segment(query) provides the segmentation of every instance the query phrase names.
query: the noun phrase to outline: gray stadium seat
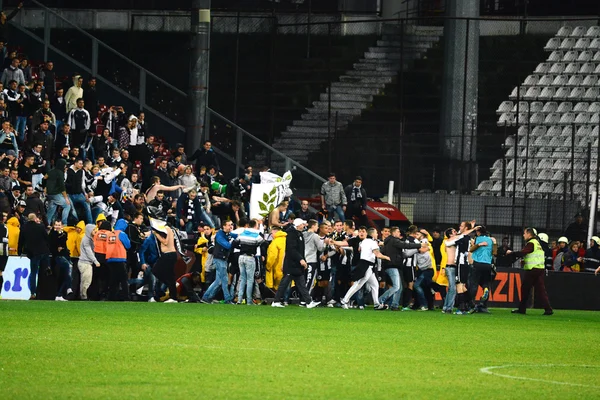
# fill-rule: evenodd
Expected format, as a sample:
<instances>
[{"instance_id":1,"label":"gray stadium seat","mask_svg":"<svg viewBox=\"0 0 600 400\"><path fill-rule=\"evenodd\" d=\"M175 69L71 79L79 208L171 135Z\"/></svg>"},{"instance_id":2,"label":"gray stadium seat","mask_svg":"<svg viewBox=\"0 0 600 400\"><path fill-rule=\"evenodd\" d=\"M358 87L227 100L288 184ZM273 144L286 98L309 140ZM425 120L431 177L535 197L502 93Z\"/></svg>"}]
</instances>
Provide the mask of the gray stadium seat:
<instances>
[{"instance_id":1,"label":"gray stadium seat","mask_svg":"<svg viewBox=\"0 0 600 400\"><path fill-rule=\"evenodd\" d=\"M586 112L582 112L582 113L577 114L575 118L574 123L578 125L583 124L587 124L590 119L590 114Z\"/></svg>"},{"instance_id":2,"label":"gray stadium seat","mask_svg":"<svg viewBox=\"0 0 600 400\"><path fill-rule=\"evenodd\" d=\"M554 186L553 184L548 182L544 182L540 187L538 190L539 192L546 193L552 193L554 190Z\"/></svg>"},{"instance_id":3,"label":"gray stadium seat","mask_svg":"<svg viewBox=\"0 0 600 400\"><path fill-rule=\"evenodd\" d=\"M561 62L557 62L559 63L555 63L550 67L549 74L562 74L566 67L566 64ZM538 84L542 85L546 85L547 84L541 83Z\"/></svg>"},{"instance_id":4,"label":"gray stadium seat","mask_svg":"<svg viewBox=\"0 0 600 400\"><path fill-rule=\"evenodd\" d=\"M573 29L571 26L564 26L560 28L556 35L556 37L561 38L569 37L570 36Z\"/></svg>"},{"instance_id":5,"label":"gray stadium seat","mask_svg":"<svg viewBox=\"0 0 600 400\"><path fill-rule=\"evenodd\" d=\"M589 45L589 49L592 51L596 51L600 50L600 38L594 38Z\"/></svg>"},{"instance_id":6,"label":"gray stadium seat","mask_svg":"<svg viewBox=\"0 0 600 400\"><path fill-rule=\"evenodd\" d=\"M576 61L579 56L579 52L575 51L572 50L565 53L562 59L563 62L572 62Z\"/></svg>"},{"instance_id":7,"label":"gray stadium seat","mask_svg":"<svg viewBox=\"0 0 600 400\"><path fill-rule=\"evenodd\" d=\"M594 53L593 52L589 50L585 50L580 53L577 59L577 62L582 62L584 63L590 61L593 57Z\"/></svg>"},{"instance_id":8,"label":"gray stadium seat","mask_svg":"<svg viewBox=\"0 0 600 400\"><path fill-rule=\"evenodd\" d=\"M536 86L539 86L544 87L552 85L553 82L555 78L555 75L553 75L547 74L549 75L545 75L540 78ZM554 64L557 65L559 64Z\"/></svg>"},{"instance_id":9,"label":"gray stadium seat","mask_svg":"<svg viewBox=\"0 0 600 400\"><path fill-rule=\"evenodd\" d=\"M497 123L498 126L511 126L515 124L515 117L513 113L503 113L500 117Z\"/></svg>"},{"instance_id":10,"label":"gray stadium seat","mask_svg":"<svg viewBox=\"0 0 600 400\"><path fill-rule=\"evenodd\" d=\"M575 101L583 99L586 92L584 88L578 87L576 87L572 89L568 97L570 101Z\"/></svg>"},{"instance_id":11,"label":"gray stadium seat","mask_svg":"<svg viewBox=\"0 0 600 400\"><path fill-rule=\"evenodd\" d=\"M532 125L544 124L545 117L544 113L538 112L531 114L531 116L529 122Z\"/></svg>"},{"instance_id":12,"label":"gray stadium seat","mask_svg":"<svg viewBox=\"0 0 600 400\"><path fill-rule=\"evenodd\" d=\"M582 65L578 73L581 74L593 74L596 68L596 64L587 62L583 64Z\"/></svg>"},{"instance_id":13,"label":"gray stadium seat","mask_svg":"<svg viewBox=\"0 0 600 400\"><path fill-rule=\"evenodd\" d=\"M560 43L560 44L557 49L564 50L572 50L576 43L576 39L572 38L564 38ZM553 48L554 42L546 44L548 45L548 50L554 50L557 48Z\"/></svg>"},{"instance_id":14,"label":"gray stadium seat","mask_svg":"<svg viewBox=\"0 0 600 400\"><path fill-rule=\"evenodd\" d=\"M548 58L547 61L554 62L558 62L562 60L563 60L564 54L562 51L556 50L552 52Z\"/></svg>"},{"instance_id":15,"label":"gray stadium seat","mask_svg":"<svg viewBox=\"0 0 600 400\"><path fill-rule=\"evenodd\" d=\"M559 86L566 86L571 87L580 86L582 83L583 79L581 75L572 75L569 79L565 74L560 76L563 77L568 78L566 84L562 84L560 81L561 85L556 85Z\"/></svg>"},{"instance_id":16,"label":"gray stadium seat","mask_svg":"<svg viewBox=\"0 0 600 400\"><path fill-rule=\"evenodd\" d=\"M574 50L583 51L583 50L587 50L590 46L591 40L588 38L579 38L573 47Z\"/></svg>"},{"instance_id":17,"label":"gray stadium seat","mask_svg":"<svg viewBox=\"0 0 600 400\"><path fill-rule=\"evenodd\" d=\"M586 32L585 36L588 37L594 38L595 37L600 37L600 26L590 26Z\"/></svg>"},{"instance_id":18,"label":"gray stadium seat","mask_svg":"<svg viewBox=\"0 0 600 400\"><path fill-rule=\"evenodd\" d=\"M568 64L563 73L566 74L577 74L581 66L581 64L576 62L572 62Z\"/></svg>"},{"instance_id":19,"label":"gray stadium seat","mask_svg":"<svg viewBox=\"0 0 600 400\"><path fill-rule=\"evenodd\" d=\"M521 86L528 87L537 85L540 78L540 76L538 75L529 75L525 80ZM593 73L593 68L592 71Z\"/></svg>"},{"instance_id":20,"label":"gray stadium seat","mask_svg":"<svg viewBox=\"0 0 600 400\"><path fill-rule=\"evenodd\" d=\"M578 26L574 28L573 29L569 36L572 37L579 37L584 36L587 30L587 28L583 26Z\"/></svg>"},{"instance_id":21,"label":"gray stadium seat","mask_svg":"<svg viewBox=\"0 0 600 400\"><path fill-rule=\"evenodd\" d=\"M561 39L557 38L551 38L547 43L545 47L544 46L544 50L549 51L558 50L561 44Z\"/></svg>"},{"instance_id":22,"label":"gray stadium seat","mask_svg":"<svg viewBox=\"0 0 600 400\"><path fill-rule=\"evenodd\" d=\"M600 51L597 51L594 55L594 58L591 60L595 62L600 62Z\"/></svg>"},{"instance_id":23,"label":"gray stadium seat","mask_svg":"<svg viewBox=\"0 0 600 400\"><path fill-rule=\"evenodd\" d=\"M586 75L581 84L583 86L589 87L594 86L598 83L598 76L594 75Z\"/></svg>"},{"instance_id":24,"label":"gray stadium seat","mask_svg":"<svg viewBox=\"0 0 600 400\"><path fill-rule=\"evenodd\" d=\"M547 74L551 67L551 64L546 62L544 63L539 63L534 72L534 74Z\"/></svg>"},{"instance_id":25,"label":"gray stadium seat","mask_svg":"<svg viewBox=\"0 0 600 400\"><path fill-rule=\"evenodd\" d=\"M547 100L551 99L554 93L554 88L548 87L544 87L546 88L542 89L539 87L530 87L523 98L526 100L532 101L537 99L539 96L539 98L543 100ZM546 97L542 98L540 96L544 91Z\"/></svg>"},{"instance_id":26,"label":"gray stadium seat","mask_svg":"<svg viewBox=\"0 0 600 400\"><path fill-rule=\"evenodd\" d=\"M598 99L599 97L600 99L600 88L594 87L595 88L590 88L586 90L584 97L583 95L583 99L590 101L593 101Z\"/></svg>"},{"instance_id":27,"label":"gray stadium seat","mask_svg":"<svg viewBox=\"0 0 600 400\"><path fill-rule=\"evenodd\" d=\"M524 87L515 87L509 96L509 99L512 100L516 100L519 98L523 99L528 89ZM519 92L519 95L516 94Z\"/></svg>"},{"instance_id":28,"label":"gray stadium seat","mask_svg":"<svg viewBox=\"0 0 600 400\"><path fill-rule=\"evenodd\" d=\"M596 102L598 101L590 103L588 108L587 111L591 113L596 113L600 112L600 102Z\"/></svg>"},{"instance_id":29,"label":"gray stadium seat","mask_svg":"<svg viewBox=\"0 0 600 400\"><path fill-rule=\"evenodd\" d=\"M583 125L577 129L576 136L579 137L586 137L590 136L592 132L592 128L588 125Z\"/></svg>"},{"instance_id":30,"label":"gray stadium seat","mask_svg":"<svg viewBox=\"0 0 600 400\"><path fill-rule=\"evenodd\" d=\"M557 102L553 102L551 101L546 103L545 103L541 111L544 113L558 112L557 111L559 107L559 106Z\"/></svg>"},{"instance_id":31,"label":"gray stadium seat","mask_svg":"<svg viewBox=\"0 0 600 400\"><path fill-rule=\"evenodd\" d=\"M515 113L520 112L528 112L529 110L529 102L525 101L520 101L517 103L515 103L511 111L511 112Z\"/></svg>"},{"instance_id":32,"label":"gray stadium seat","mask_svg":"<svg viewBox=\"0 0 600 400\"><path fill-rule=\"evenodd\" d=\"M575 112L587 112L589 107L589 103L585 102L578 102L575 106L572 111Z\"/></svg>"}]
</instances>

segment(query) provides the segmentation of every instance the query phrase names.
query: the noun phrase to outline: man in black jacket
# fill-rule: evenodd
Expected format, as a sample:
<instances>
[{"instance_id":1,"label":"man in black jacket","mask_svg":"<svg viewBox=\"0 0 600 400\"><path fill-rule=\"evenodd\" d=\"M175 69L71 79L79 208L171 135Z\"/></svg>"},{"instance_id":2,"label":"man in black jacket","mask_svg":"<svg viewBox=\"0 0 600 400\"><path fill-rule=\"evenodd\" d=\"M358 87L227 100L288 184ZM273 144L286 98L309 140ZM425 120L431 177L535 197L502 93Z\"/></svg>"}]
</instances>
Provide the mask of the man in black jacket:
<instances>
[{"instance_id":1,"label":"man in black jacket","mask_svg":"<svg viewBox=\"0 0 600 400\"><path fill-rule=\"evenodd\" d=\"M345 219L352 219L356 216L359 220L359 225L368 226L368 220L366 216L367 202L367 195L365 190L362 186L362 178L357 175L352 185L348 185L344 190L348 202L345 213Z\"/></svg>"},{"instance_id":2,"label":"man in black jacket","mask_svg":"<svg viewBox=\"0 0 600 400\"><path fill-rule=\"evenodd\" d=\"M38 269L41 268L48 276L52 273L50 266L50 255L48 239L48 235L46 229L39 221L35 214L28 214L28 223L24 225L20 232L18 250L18 255L26 254L30 261L30 271L29 282L32 298L36 298Z\"/></svg>"},{"instance_id":3,"label":"man in black jacket","mask_svg":"<svg viewBox=\"0 0 600 400\"><path fill-rule=\"evenodd\" d=\"M216 154L212 148L212 145L210 141L204 141L203 148L195 151L192 156L188 157L188 161L192 161L196 160L196 174L198 174L202 166L209 168L209 166L214 166L219 172L220 168Z\"/></svg>"},{"instance_id":4,"label":"man in black jacket","mask_svg":"<svg viewBox=\"0 0 600 400\"><path fill-rule=\"evenodd\" d=\"M146 138L146 142L144 145L138 146L138 156L141 163L142 177L142 190L144 191L148 189L152 184L151 179L154 175L155 162L154 153L154 149L153 145L154 141L154 136L149 134Z\"/></svg>"},{"instance_id":5,"label":"man in black jacket","mask_svg":"<svg viewBox=\"0 0 600 400\"><path fill-rule=\"evenodd\" d=\"M376 310L384 310L388 308L387 302L389 298L392 298L391 305L391 309L395 311L399 310L399 304L402 297L402 288L403 288L401 275L399 270L403 265L403 249L418 249L425 245L421 243L413 243L403 242L400 238L400 231L398 227L392 227L390 230L391 235L385 239L383 250L384 254L390 257L391 261L383 261L383 267L392 282L392 287L388 288L386 292L380 296L379 301L380 305Z\"/></svg>"},{"instance_id":6,"label":"man in black jacket","mask_svg":"<svg viewBox=\"0 0 600 400\"><path fill-rule=\"evenodd\" d=\"M83 163L82 159L77 159L71 167L67 169L67 177L65 183L67 193L73 205L72 214L78 219L75 207L78 205L84 209L85 213L85 220L86 224L93 223L90 204L84 192L83 185L84 178Z\"/></svg>"},{"instance_id":7,"label":"man in black jacket","mask_svg":"<svg viewBox=\"0 0 600 400\"><path fill-rule=\"evenodd\" d=\"M303 271L307 268L307 264L305 260L305 245L302 232L307 225L307 222L297 217L293 222L293 226L287 230L286 245L283 267L284 277L280 283L271 307L277 307L281 308L285 307L281 302L282 297L293 279L295 281L299 294L301 302L307 304L306 308L313 308L319 305L321 302L311 302L311 298L307 289Z\"/></svg>"}]
</instances>

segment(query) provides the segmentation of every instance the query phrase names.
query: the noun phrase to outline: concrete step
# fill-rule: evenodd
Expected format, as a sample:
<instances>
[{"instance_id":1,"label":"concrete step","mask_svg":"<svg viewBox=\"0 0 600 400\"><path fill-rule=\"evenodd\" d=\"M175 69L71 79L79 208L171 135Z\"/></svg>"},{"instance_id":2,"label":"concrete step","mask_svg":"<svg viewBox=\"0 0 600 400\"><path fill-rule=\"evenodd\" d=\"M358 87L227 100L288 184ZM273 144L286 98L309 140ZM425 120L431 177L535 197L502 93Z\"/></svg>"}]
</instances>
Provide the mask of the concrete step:
<instances>
[{"instance_id":1,"label":"concrete step","mask_svg":"<svg viewBox=\"0 0 600 400\"><path fill-rule=\"evenodd\" d=\"M375 88L379 89L385 85L385 82L363 82L359 80L353 79L349 79L352 77L348 77L347 81L332 82L332 89L335 88L371 88L371 89Z\"/></svg>"},{"instance_id":2,"label":"concrete step","mask_svg":"<svg viewBox=\"0 0 600 400\"><path fill-rule=\"evenodd\" d=\"M295 161L302 163L302 162L307 160L308 158L308 154L310 153L311 149L311 148L303 149L291 149L279 148L275 147L275 148L294 160ZM285 162L281 162L282 165ZM314 150L314 148L313 147L312 150Z\"/></svg>"},{"instance_id":3,"label":"concrete step","mask_svg":"<svg viewBox=\"0 0 600 400\"><path fill-rule=\"evenodd\" d=\"M328 112L327 108L320 108L312 107L307 109L308 113L316 116L313 118L302 118L305 119L316 119L327 120L328 116ZM338 117L345 116L358 116L362 114L362 109L352 108L345 109L337 109L331 112L334 116L337 111Z\"/></svg>"},{"instance_id":4,"label":"concrete step","mask_svg":"<svg viewBox=\"0 0 600 400\"><path fill-rule=\"evenodd\" d=\"M411 42L410 40L407 44L406 39L403 46L401 37L397 38L389 37L388 40L377 40L377 47L386 47L401 48L401 47L409 49L412 48L421 48L420 45L425 44L429 46L428 48L435 44L439 42L439 38L433 37L436 40L427 40L418 41Z\"/></svg>"},{"instance_id":5,"label":"concrete step","mask_svg":"<svg viewBox=\"0 0 600 400\"><path fill-rule=\"evenodd\" d=\"M327 128L327 119L323 120L309 120L301 119L299 120L294 120L292 125L299 127L323 127ZM337 125L338 129L347 126L349 122L350 117L345 117L343 118L338 116ZM336 124L335 113L330 120L330 125L332 129L335 129Z\"/></svg>"},{"instance_id":6,"label":"concrete step","mask_svg":"<svg viewBox=\"0 0 600 400\"><path fill-rule=\"evenodd\" d=\"M385 84L392 83L392 77L388 76L376 77L363 77L347 76L343 76L339 78L341 82L366 84L371 83L376 83Z\"/></svg>"},{"instance_id":7,"label":"concrete step","mask_svg":"<svg viewBox=\"0 0 600 400\"><path fill-rule=\"evenodd\" d=\"M312 103L315 108L328 109L331 105L331 108L336 110L355 109L361 110L366 108L369 103L368 102L350 101L333 101L330 103L327 101L315 101Z\"/></svg>"},{"instance_id":8,"label":"concrete step","mask_svg":"<svg viewBox=\"0 0 600 400\"><path fill-rule=\"evenodd\" d=\"M311 108L308 113L302 114L301 119L305 121L327 121L329 114L326 109L325 111L319 109ZM338 121L351 121L355 116L360 115L360 111L359 113L351 112L353 113L345 112L348 110L337 110L337 115ZM332 112L332 119L335 119L336 112Z\"/></svg>"},{"instance_id":9,"label":"concrete step","mask_svg":"<svg viewBox=\"0 0 600 400\"><path fill-rule=\"evenodd\" d=\"M331 101L347 101L345 100L351 101L368 102L372 102L373 98L372 95L348 94L350 93L338 93L332 92L331 97ZM329 96L328 92L320 94L320 101L329 101Z\"/></svg>"},{"instance_id":10,"label":"concrete step","mask_svg":"<svg viewBox=\"0 0 600 400\"><path fill-rule=\"evenodd\" d=\"M322 134L326 135L330 132L326 126L324 127L316 127L294 126L287 126L286 132L293 133L311 134L320 135ZM331 132L335 129L331 128Z\"/></svg>"},{"instance_id":11,"label":"concrete step","mask_svg":"<svg viewBox=\"0 0 600 400\"><path fill-rule=\"evenodd\" d=\"M414 44L410 46L405 46L401 48L400 46L380 46L370 47L368 52L391 53L402 52L410 54L412 50L413 52L416 51L420 52L425 51L433 46L431 43L420 43L418 44Z\"/></svg>"},{"instance_id":12,"label":"concrete step","mask_svg":"<svg viewBox=\"0 0 600 400\"><path fill-rule=\"evenodd\" d=\"M389 71L401 71L400 62L392 64L381 64L381 65L370 63L360 63L354 64L354 69L358 71L382 71L380 72ZM407 70L409 66L409 62L404 62L404 69Z\"/></svg>"},{"instance_id":13,"label":"concrete step","mask_svg":"<svg viewBox=\"0 0 600 400\"><path fill-rule=\"evenodd\" d=\"M406 54L402 55L399 50L398 52L392 52L388 53L380 52L366 52L365 54L365 58L370 59L380 59L397 60L404 59L402 58L406 56Z\"/></svg>"},{"instance_id":14,"label":"concrete step","mask_svg":"<svg viewBox=\"0 0 600 400\"><path fill-rule=\"evenodd\" d=\"M410 35L422 35L429 36L433 35L442 36L444 27L432 26L414 25L409 23L407 24L403 24L404 28L404 33ZM398 22L399 23L384 23L382 27L382 34L400 34L402 25Z\"/></svg>"},{"instance_id":15,"label":"concrete step","mask_svg":"<svg viewBox=\"0 0 600 400\"><path fill-rule=\"evenodd\" d=\"M332 86L331 90L332 94L341 94L364 95L376 95L382 90L378 87L356 87L351 85L347 86ZM329 93L329 88L327 88L326 93Z\"/></svg>"},{"instance_id":16,"label":"concrete step","mask_svg":"<svg viewBox=\"0 0 600 400\"><path fill-rule=\"evenodd\" d=\"M392 77L397 74L397 70L393 69L389 69L381 71L377 70L351 70L347 71L345 76L358 77Z\"/></svg>"}]
</instances>

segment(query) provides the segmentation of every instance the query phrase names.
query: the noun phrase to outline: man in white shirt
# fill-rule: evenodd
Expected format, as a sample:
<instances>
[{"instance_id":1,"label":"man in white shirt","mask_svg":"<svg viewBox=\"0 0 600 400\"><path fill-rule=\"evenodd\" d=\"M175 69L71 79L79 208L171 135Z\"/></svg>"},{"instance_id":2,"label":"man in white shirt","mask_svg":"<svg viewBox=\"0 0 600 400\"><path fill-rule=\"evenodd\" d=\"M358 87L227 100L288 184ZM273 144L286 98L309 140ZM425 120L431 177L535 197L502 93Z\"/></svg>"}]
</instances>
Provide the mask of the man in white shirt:
<instances>
[{"instance_id":1,"label":"man in white shirt","mask_svg":"<svg viewBox=\"0 0 600 400\"><path fill-rule=\"evenodd\" d=\"M361 240L359 249L360 253L360 259L356 268L353 272L354 278L354 282L352 286L348 291L343 299L341 299L342 308L347 309L351 297L365 285L371 291L374 307L378 308L380 304L378 300L379 284L373 272L373 267L377 258L390 261L390 258L381 253L377 239L378 234L376 229L372 228L367 229L364 227L359 227L358 236ZM335 245L342 246L349 246L345 240L344 242L334 242Z\"/></svg>"}]
</instances>

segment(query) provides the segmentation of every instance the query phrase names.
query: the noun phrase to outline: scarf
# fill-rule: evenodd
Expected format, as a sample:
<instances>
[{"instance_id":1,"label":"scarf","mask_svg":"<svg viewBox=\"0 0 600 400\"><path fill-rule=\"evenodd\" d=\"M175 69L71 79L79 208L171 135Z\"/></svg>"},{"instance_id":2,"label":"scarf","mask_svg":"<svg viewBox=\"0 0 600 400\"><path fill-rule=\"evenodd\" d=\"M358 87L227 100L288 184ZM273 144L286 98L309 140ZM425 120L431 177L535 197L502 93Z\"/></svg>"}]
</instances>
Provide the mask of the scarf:
<instances>
[{"instance_id":1,"label":"scarf","mask_svg":"<svg viewBox=\"0 0 600 400\"><path fill-rule=\"evenodd\" d=\"M361 187L359 187L353 186L353 189L351 195L351 202L355 202L358 199L362 199L362 196Z\"/></svg>"},{"instance_id":2,"label":"scarf","mask_svg":"<svg viewBox=\"0 0 600 400\"><path fill-rule=\"evenodd\" d=\"M193 200L189 199L188 198L187 215L187 221L193 221L195 212Z\"/></svg>"}]
</instances>

